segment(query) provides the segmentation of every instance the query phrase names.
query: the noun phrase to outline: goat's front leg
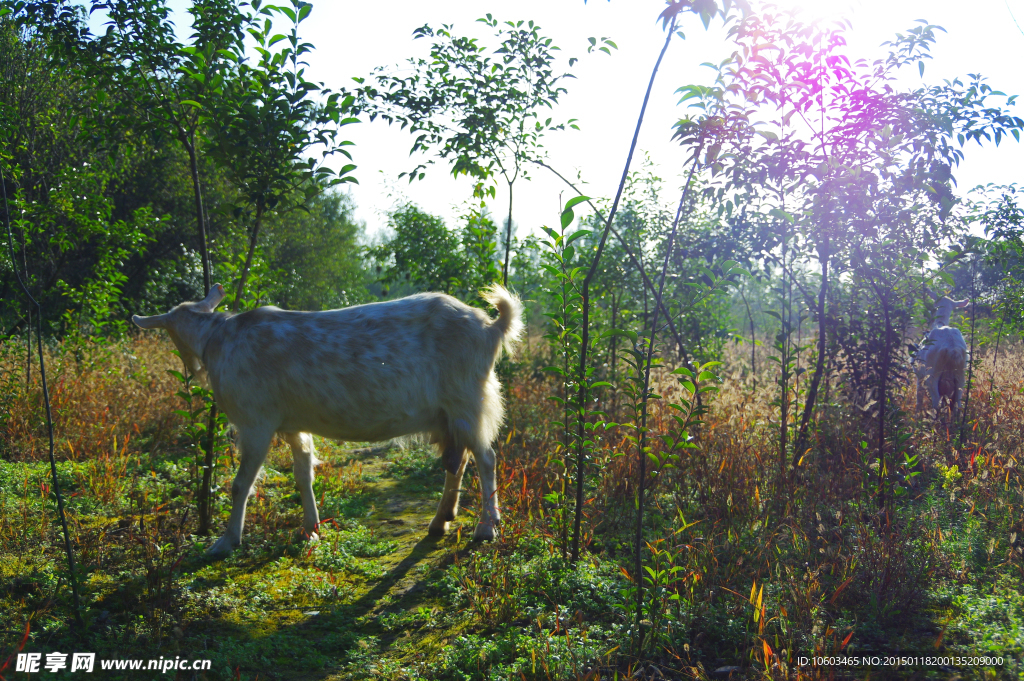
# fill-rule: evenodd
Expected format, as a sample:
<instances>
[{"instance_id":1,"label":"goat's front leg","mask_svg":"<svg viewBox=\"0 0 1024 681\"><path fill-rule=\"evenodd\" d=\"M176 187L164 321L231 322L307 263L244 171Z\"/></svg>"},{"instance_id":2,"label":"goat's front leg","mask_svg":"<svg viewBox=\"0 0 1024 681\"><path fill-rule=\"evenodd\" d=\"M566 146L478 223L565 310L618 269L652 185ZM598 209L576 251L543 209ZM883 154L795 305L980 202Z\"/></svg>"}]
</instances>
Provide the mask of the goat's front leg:
<instances>
[{"instance_id":1,"label":"goat's front leg","mask_svg":"<svg viewBox=\"0 0 1024 681\"><path fill-rule=\"evenodd\" d=\"M962 407L962 400L964 391L965 381L966 366L960 366L955 373L954 402L954 411ZM970 360L970 356L968 352L968 364Z\"/></svg>"},{"instance_id":2,"label":"goat's front leg","mask_svg":"<svg viewBox=\"0 0 1024 681\"><path fill-rule=\"evenodd\" d=\"M438 536L443 535L448 531L450 521L454 520L458 512L462 480L468 460L463 447L461 462L455 474L446 471L444 490L435 516L428 527L428 534ZM447 456L453 459L457 457L458 453L447 449L441 456ZM449 445L452 450L456 445Z\"/></svg>"},{"instance_id":3,"label":"goat's front leg","mask_svg":"<svg viewBox=\"0 0 1024 681\"><path fill-rule=\"evenodd\" d=\"M312 436L308 433L280 433L292 449L294 478L300 494L303 510L303 529L311 541L317 541L319 537L316 531L319 524L319 516L315 498L312 487L315 476L315 467L318 463Z\"/></svg>"},{"instance_id":4,"label":"goat's front leg","mask_svg":"<svg viewBox=\"0 0 1024 681\"><path fill-rule=\"evenodd\" d=\"M248 498L253 489L256 478L266 457L274 431L249 428L244 430L239 427L239 439L241 452L239 467L231 487L232 497L232 508L225 532L221 537L207 552L209 557L220 558L228 556L241 542Z\"/></svg>"},{"instance_id":5,"label":"goat's front leg","mask_svg":"<svg viewBox=\"0 0 1024 681\"><path fill-rule=\"evenodd\" d=\"M497 529L500 524L500 514L498 506L496 483L496 457L492 448L488 447L479 451L473 452L480 479L483 513L474 533L474 541L493 541L497 536Z\"/></svg>"}]
</instances>

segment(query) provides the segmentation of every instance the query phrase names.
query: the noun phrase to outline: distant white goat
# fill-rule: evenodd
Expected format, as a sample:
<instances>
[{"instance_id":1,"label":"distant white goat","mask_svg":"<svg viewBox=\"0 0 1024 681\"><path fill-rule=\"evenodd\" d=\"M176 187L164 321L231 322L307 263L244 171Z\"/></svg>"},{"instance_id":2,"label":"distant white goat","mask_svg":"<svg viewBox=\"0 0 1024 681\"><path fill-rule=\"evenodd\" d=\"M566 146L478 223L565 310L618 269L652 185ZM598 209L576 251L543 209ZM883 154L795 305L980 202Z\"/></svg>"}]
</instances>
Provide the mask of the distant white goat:
<instances>
[{"instance_id":1,"label":"distant white goat","mask_svg":"<svg viewBox=\"0 0 1024 681\"><path fill-rule=\"evenodd\" d=\"M936 301L934 322L922 346L915 358L915 372L917 376L917 410L922 410L925 386L929 394L932 408L938 412L941 398L946 397L954 414L960 400L964 381L965 366L968 354L967 345L959 329L949 326L952 309L966 308L968 300L957 301L932 293Z\"/></svg>"},{"instance_id":2,"label":"distant white goat","mask_svg":"<svg viewBox=\"0 0 1024 681\"><path fill-rule=\"evenodd\" d=\"M491 445L504 416L500 387L493 368L503 346L510 353L523 330L520 301L501 286L493 285L481 295L500 312L496 320L444 293L423 293L396 300L321 312L298 312L265 307L234 315L214 311L225 295L223 287L217 283L203 301L182 303L166 314L132 319L140 328L165 328L189 369L212 388L218 405L237 429L242 457L232 487L232 508L225 534L208 550L212 556L227 556L241 541L247 501L275 433L279 433L292 448L294 474L303 505L303 527L313 540L320 519L312 489L316 459L311 433L338 440L379 441L413 433L426 432L439 447L446 476L442 498L428 533L442 535L457 514L461 482L470 449L480 472L483 512L473 538L491 541L500 518L496 493L495 458Z\"/></svg>"}]
</instances>

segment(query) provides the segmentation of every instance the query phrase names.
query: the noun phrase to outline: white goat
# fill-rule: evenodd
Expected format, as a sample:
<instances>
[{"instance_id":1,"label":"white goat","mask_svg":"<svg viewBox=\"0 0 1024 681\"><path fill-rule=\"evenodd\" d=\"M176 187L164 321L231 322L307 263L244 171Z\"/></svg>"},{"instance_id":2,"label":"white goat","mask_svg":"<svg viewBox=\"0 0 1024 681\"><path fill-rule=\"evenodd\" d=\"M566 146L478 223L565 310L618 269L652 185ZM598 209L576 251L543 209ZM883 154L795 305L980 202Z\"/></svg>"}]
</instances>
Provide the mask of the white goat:
<instances>
[{"instance_id":1,"label":"white goat","mask_svg":"<svg viewBox=\"0 0 1024 681\"><path fill-rule=\"evenodd\" d=\"M963 386L966 361L968 354L967 345L960 330L949 326L952 310L968 307L968 300L957 301L932 293L936 301L934 321L922 347L915 356L915 372L917 376L917 410L922 410L925 387L926 385L930 397L932 409L938 412L941 398L945 396L949 401L951 412L955 413L960 400Z\"/></svg>"},{"instance_id":2,"label":"white goat","mask_svg":"<svg viewBox=\"0 0 1024 681\"><path fill-rule=\"evenodd\" d=\"M316 458L311 433L338 440L379 441L413 433L426 432L439 447L446 477L441 501L427 531L434 535L444 534L457 513L462 477L471 451L479 469L483 511L473 539L492 540L500 517L496 493L495 458L491 445L504 416L500 387L493 368L503 346L510 353L523 330L520 300L501 286L493 285L481 295L500 312L496 320L446 294L423 293L396 300L321 312L295 312L267 306L236 315L214 312L225 293L218 283L203 301L182 303L164 315L131 318L140 328L165 328L189 369L212 388L218 405L237 428L241 452L239 468L231 488L233 505L225 533L208 551L211 556L226 556L241 543L246 504L275 433L279 433L292 448L294 476L303 502L303 527L313 541L320 520L312 488Z\"/></svg>"}]
</instances>

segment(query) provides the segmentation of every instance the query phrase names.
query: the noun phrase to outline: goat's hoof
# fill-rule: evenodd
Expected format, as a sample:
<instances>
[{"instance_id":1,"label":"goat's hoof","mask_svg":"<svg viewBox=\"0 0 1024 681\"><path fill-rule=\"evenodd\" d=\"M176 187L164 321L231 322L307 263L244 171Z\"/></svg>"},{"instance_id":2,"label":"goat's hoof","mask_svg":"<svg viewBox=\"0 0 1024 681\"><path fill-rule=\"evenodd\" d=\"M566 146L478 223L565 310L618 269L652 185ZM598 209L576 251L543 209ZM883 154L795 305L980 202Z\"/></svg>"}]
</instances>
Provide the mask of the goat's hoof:
<instances>
[{"instance_id":1,"label":"goat's hoof","mask_svg":"<svg viewBox=\"0 0 1024 681\"><path fill-rule=\"evenodd\" d=\"M227 536L223 536L207 550L205 554L208 558L215 559L223 559L228 557L236 547L240 545L240 541L236 542L231 538Z\"/></svg>"},{"instance_id":2,"label":"goat's hoof","mask_svg":"<svg viewBox=\"0 0 1024 681\"><path fill-rule=\"evenodd\" d=\"M428 527L428 535L433 536L443 536L448 533L449 526L449 522L437 522L435 518Z\"/></svg>"},{"instance_id":3,"label":"goat's hoof","mask_svg":"<svg viewBox=\"0 0 1024 681\"><path fill-rule=\"evenodd\" d=\"M498 535L495 523L480 522L476 527L473 537L473 541L495 541Z\"/></svg>"}]
</instances>

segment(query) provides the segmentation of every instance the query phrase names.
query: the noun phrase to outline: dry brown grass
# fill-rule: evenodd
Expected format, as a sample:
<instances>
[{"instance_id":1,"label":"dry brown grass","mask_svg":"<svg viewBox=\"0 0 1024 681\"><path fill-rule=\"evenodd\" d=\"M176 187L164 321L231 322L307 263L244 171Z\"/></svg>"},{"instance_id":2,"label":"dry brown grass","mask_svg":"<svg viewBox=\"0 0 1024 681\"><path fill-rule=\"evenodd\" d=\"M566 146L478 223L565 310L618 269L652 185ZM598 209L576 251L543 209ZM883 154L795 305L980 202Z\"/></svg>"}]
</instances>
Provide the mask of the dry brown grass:
<instances>
[{"instance_id":1,"label":"dry brown grass","mask_svg":"<svg viewBox=\"0 0 1024 681\"><path fill-rule=\"evenodd\" d=\"M173 346L164 335L148 334L131 337L115 344L87 340L48 347L45 358L55 437L55 454L58 460L92 460L117 469L110 459L161 447L175 438L181 420L172 410L181 408L180 398L174 396L180 385L167 369L181 370L181 362L172 354ZM8 460L37 460L47 456L48 444L39 368L34 353L29 382L26 386L25 345L8 342L0 345L0 406L6 414L0 420L1 455Z\"/></svg>"},{"instance_id":2,"label":"dry brown grass","mask_svg":"<svg viewBox=\"0 0 1024 681\"><path fill-rule=\"evenodd\" d=\"M694 651L707 644L715 611L748 622L747 659L757 665L791 665L793 650L812 648L822 654L838 653L864 617L898 632L927 631L928 592L940 583L976 583L997 579L997 574L1024 574L1020 547L1024 539L1024 518L1019 467L1024 441L1024 347L1010 347L996 361L991 352L975 366L962 442L959 423L916 412L914 385L898 387L899 423L891 424L886 453L890 503L879 507L874 424L856 405L837 374L822 386L810 448L796 471L780 472L778 386L765 348L758 348L758 372L750 372L749 346L728 349L721 368L722 386L697 434L700 444L675 467L648 473L649 504L646 561L667 559L681 568L665 586L691 605L699 626L686 638L664 643L663 652L679 660L696 660L679 644L685 640ZM604 432L592 464L583 543L629 564L634 496L638 480L636 444L627 441L625 428ZM520 467L532 493L518 491L535 516L543 495L559 488L567 475L551 461L574 462L574 454L565 452L557 429L544 426L562 418L558 405L545 399L556 387L535 377L521 377L511 388L512 439L505 464ZM665 399L653 405L649 422L654 436L672 427L666 403L680 396L670 377L662 374L656 385ZM540 525L556 546L565 542L554 522ZM749 599L753 586L765 588L760 615ZM988 555L982 564L967 548L981 541ZM911 646L942 645L936 630ZM943 488L944 474L955 466L961 477ZM652 437L652 450L661 455L665 445ZM620 537L618 551L602 536ZM893 504L893 485L906 490ZM693 526L683 530L680 512ZM791 429L799 413L790 413ZM934 489L944 502L935 504Z\"/></svg>"}]
</instances>

